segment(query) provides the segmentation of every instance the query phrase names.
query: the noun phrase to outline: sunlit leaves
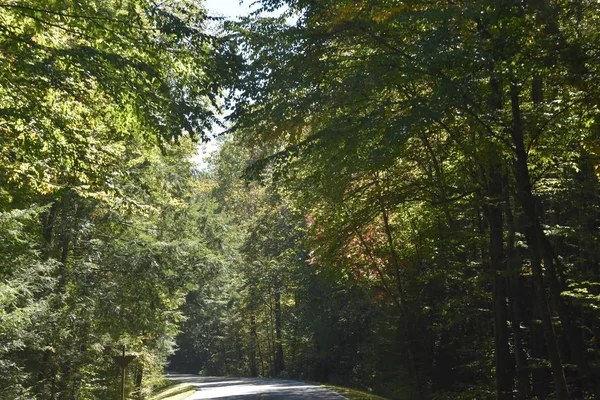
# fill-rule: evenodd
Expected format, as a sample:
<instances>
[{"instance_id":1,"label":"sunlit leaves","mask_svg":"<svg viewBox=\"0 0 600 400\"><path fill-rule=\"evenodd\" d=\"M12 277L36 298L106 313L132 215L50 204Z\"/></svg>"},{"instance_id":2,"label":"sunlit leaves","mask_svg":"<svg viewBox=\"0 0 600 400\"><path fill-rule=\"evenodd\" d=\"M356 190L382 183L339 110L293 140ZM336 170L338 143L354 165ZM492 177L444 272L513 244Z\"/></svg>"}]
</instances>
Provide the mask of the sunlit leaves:
<instances>
[{"instance_id":1,"label":"sunlit leaves","mask_svg":"<svg viewBox=\"0 0 600 400\"><path fill-rule=\"evenodd\" d=\"M4 49L0 61L3 65L0 81L2 148L3 181L20 188L28 187L34 192L51 195L65 186L88 187L91 192L106 183L109 166L122 157L122 142L141 135L152 140L170 139L188 135L202 138L213 122L212 112L208 108L211 100L217 94L208 60L209 39L202 31L205 13L193 5L178 1L157 3L144 1L112 2L39 2L34 0L1 4L0 13L3 28L0 38Z\"/></svg>"},{"instance_id":2,"label":"sunlit leaves","mask_svg":"<svg viewBox=\"0 0 600 400\"><path fill-rule=\"evenodd\" d=\"M0 210L2 246L0 257L0 279L2 286L0 340L13 346L2 350L2 374L13 387L7 396L33 398L71 390L73 396L85 398L111 398L113 389L110 346L125 345L144 354L145 365L135 366L140 373L155 374L171 350L181 314L178 310L187 292L196 286L203 269L215 270L219 261L198 226L205 211L189 158L196 152L192 139L203 139L214 122L214 100L220 91L213 59L216 42L203 32L206 14L195 2L180 0L161 2L141 0L113 1L52 1L26 0L0 3Z\"/></svg>"}]
</instances>

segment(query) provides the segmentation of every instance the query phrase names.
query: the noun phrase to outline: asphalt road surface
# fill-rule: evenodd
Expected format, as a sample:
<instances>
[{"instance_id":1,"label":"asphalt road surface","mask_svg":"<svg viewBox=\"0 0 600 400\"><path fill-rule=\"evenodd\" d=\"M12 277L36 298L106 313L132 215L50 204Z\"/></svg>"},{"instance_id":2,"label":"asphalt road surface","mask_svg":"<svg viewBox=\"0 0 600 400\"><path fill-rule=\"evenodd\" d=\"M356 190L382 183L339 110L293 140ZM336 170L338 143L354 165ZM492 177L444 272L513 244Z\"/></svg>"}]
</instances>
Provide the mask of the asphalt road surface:
<instances>
[{"instance_id":1,"label":"asphalt road surface","mask_svg":"<svg viewBox=\"0 0 600 400\"><path fill-rule=\"evenodd\" d=\"M300 382L286 380L259 378L237 378L203 377L195 375L177 374L169 374L168 379L192 384L196 386L197 392L184 400L209 399L232 400L288 400L306 400L310 399L327 400L347 400L344 396L320 387Z\"/></svg>"}]
</instances>

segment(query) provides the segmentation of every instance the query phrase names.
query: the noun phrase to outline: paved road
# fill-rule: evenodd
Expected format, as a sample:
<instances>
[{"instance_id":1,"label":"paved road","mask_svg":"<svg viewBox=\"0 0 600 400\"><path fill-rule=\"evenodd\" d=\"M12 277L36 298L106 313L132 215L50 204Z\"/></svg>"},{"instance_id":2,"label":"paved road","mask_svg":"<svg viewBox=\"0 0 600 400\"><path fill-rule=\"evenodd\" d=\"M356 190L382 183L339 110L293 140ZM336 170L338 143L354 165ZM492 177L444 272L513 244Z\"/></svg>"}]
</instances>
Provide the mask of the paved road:
<instances>
[{"instance_id":1,"label":"paved road","mask_svg":"<svg viewBox=\"0 0 600 400\"><path fill-rule=\"evenodd\" d=\"M327 400L348 400L339 394L320 387L300 382L276 379L254 378L236 378L202 377L196 375L174 374L168 374L169 379L192 384L197 387L197 392L184 400L209 399L232 400L288 400L306 400L310 399Z\"/></svg>"}]
</instances>

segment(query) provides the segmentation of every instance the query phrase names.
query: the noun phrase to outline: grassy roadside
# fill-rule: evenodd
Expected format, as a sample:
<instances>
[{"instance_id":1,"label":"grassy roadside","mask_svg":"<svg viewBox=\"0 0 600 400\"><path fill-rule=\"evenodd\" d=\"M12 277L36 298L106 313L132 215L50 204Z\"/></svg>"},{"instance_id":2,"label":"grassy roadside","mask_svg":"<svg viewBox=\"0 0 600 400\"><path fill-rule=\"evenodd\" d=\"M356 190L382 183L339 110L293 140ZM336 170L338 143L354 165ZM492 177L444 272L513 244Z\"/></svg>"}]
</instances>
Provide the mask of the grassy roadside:
<instances>
[{"instance_id":1,"label":"grassy roadside","mask_svg":"<svg viewBox=\"0 0 600 400\"><path fill-rule=\"evenodd\" d=\"M316 385L322 387L340 394L344 396L350 400L388 400L384 398L367 392L365 392L354 389L343 387L330 385L326 384L314 383Z\"/></svg>"},{"instance_id":2,"label":"grassy roadside","mask_svg":"<svg viewBox=\"0 0 600 400\"><path fill-rule=\"evenodd\" d=\"M155 393L150 397L150 400L181 400L193 394L196 390L195 386L185 383L175 383L173 384L161 389Z\"/></svg>"}]
</instances>

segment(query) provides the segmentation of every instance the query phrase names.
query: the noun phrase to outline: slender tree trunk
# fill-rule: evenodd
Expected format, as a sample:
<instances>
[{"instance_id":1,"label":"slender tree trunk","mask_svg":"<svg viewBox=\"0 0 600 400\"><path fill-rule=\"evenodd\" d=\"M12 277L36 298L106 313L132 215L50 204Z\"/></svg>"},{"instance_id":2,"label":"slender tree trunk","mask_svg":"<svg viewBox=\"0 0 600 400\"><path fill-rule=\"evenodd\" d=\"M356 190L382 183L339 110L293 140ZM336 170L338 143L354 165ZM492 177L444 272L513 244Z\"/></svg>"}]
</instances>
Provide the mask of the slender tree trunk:
<instances>
[{"instance_id":1,"label":"slender tree trunk","mask_svg":"<svg viewBox=\"0 0 600 400\"><path fill-rule=\"evenodd\" d=\"M385 230L394 270L396 285L400 301L400 311L404 314L403 316L408 325L407 329L408 335L408 347L407 349L410 367L413 372L416 385L419 396L419 399L424 400L426 397L421 383L420 374L417 365L416 359L413 348L414 342L414 327L409 318L409 315L406 304L406 295L404 291L400 274L400 263L396 252L387 211L382 201L382 213Z\"/></svg>"},{"instance_id":2,"label":"slender tree trunk","mask_svg":"<svg viewBox=\"0 0 600 400\"><path fill-rule=\"evenodd\" d=\"M274 293L275 307L275 344L274 365L274 369L275 375L279 374L283 371L285 367L284 362L284 357L282 343L282 331L281 308L281 295L280 291L277 286Z\"/></svg>"},{"instance_id":3,"label":"slender tree trunk","mask_svg":"<svg viewBox=\"0 0 600 400\"><path fill-rule=\"evenodd\" d=\"M506 265L503 234L504 230L503 201L503 175L504 169L498 156L494 150L488 161L486 175L488 201L486 207L486 213L489 229L489 251L492 280L492 304L494 319L494 343L495 365L496 397L500 400L513 400L513 378L514 364L511 356L509 344L509 330L507 322L509 314L507 305L508 293L506 281ZM493 73L490 79L490 91L491 95L489 100L490 108L496 112L503 109L501 82ZM490 142L488 146L494 146Z\"/></svg>"},{"instance_id":4,"label":"slender tree trunk","mask_svg":"<svg viewBox=\"0 0 600 400\"><path fill-rule=\"evenodd\" d=\"M558 272L555 266L553 250L549 241L543 231L540 232L544 245L544 265L546 269L549 285L550 297L552 301L553 308L560 318L561 324L561 331L566 339L566 347L571 351L567 353L571 358L566 360L575 363L578 368L577 374L581 384L574 385L574 389L578 391L571 394L578 399L583 394L580 391L585 380L585 375L588 368L587 358L585 352L585 345L582 339L581 332L574 320L575 316L575 312L560 294L567 289L565 284L558 279Z\"/></svg>"},{"instance_id":5,"label":"slender tree trunk","mask_svg":"<svg viewBox=\"0 0 600 400\"><path fill-rule=\"evenodd\" d=\"M134 376L135 386L136 390L138 399L143 400L144 396L142 392L143 377L144 373L144 368L142 363L136 363L138 364L136 369L135 370L135 378Z\"/></svg>"},{"instance_id":6,"label":"slender tree trunk","mask_svg":"<svg viewBox=\"0 0 600 400\"><path fill-rule=\"evenodd\" d=\"M567 289L566 281L556 259L551 242L542 230L540 233L543 241L544 259L544 265L546 268L552 302L554 309L558 313L561 323L562 333L567 338L566 342L569 349L572 360L578 367L578 374L581 381L581 385L575 385L579 388L583 385L585 378L585 374L588 369L588 362L581 330L577 325L576 318L576 310L573 309L573 305L567 301L560 294ZM583 395L574 393L575 397Z\"/></svg>"},{"instance_id":7,"label":"slender tree trunk","mask_svg":"<svg viewBox=\"0 0 600 400\"><path fill-rule=\"evenodd\" d=\"M298 293L294 291L294 313L293 336L291 352L291 362L292 366L296 369L298 364L298 359L297 355L299 350L298 348L299 342L299 319L297 315L298 311ZM294 372L291 373L294 374Z\"/></svg>"},{"instance_id":8,"label":"slender tree trunk","mask_svg":"<svg viewBox=\"0 0 600 400\"><path fill-rule=\"evenodd\" d=\"M494 335L496 394L498 400L513 400L513 363L509 346L509 331L507 323L508 318L507 295L504 253L502 196L502 178L501 174L502 168L498 163L491 163L489 171L488 195L491 203L487 206L487 217L489 225L490 249L490 265L493 276L492 283L492 293L494 324Z\"/></svg>"},{"instance_id":9,"label":"slender tree trunk","mask_svg":"<svg viewBox=\"0 0 600 400\"><path fill-rule=\"evenodd\" d=\"M391 258L396 287L396 291L388 284L388 280L374 257L372 249L367 243L359 230L355 228L355 232L366 252L374 268L377 272L380 278L385 291L390 297L398 309L401 316L407 325L407 350L409 362L409 368L415 380L420 400L426 400L426 395L421 380L413 348L415 333L406 302L406 296L400 274L400 263L396 252L388 215L383 199L379 198L383 222Z\"/></svg>"},{"instance_id":10,"label":"slender tree trunk","mask_svg":"<svg viewBox=\"0 0 600 400\"><path fill-rule=\"evenodd\" d=\"M260 341L257 340L257 344L258 356L260 364L260 370L261 376L265 377L265 361L264 359Z\"/></svg>"},{"instance_id":11,"label":"slender tree trunk","mask_svg":"<svg viewBox=\"0 0 600 400\"><path fill-rule=\"evenodd\" d=\"M541 323L541 314L539 304L535 303L533 307L531 326L531 355L534 360L539 360L547 358L547 352L545 351L544 340L541 339L544 337L544 330ZM550 390L550 372L546 366L538 361L532 366L532 395L540 400L545 400Z\"/></svg>"},{"instance_id":12,"label":"slender tree trunk","mask_svg":"<svg viewBox=\"0 0 600 400\"><path fill-rule=\"evenodd\" d=\"M55 200L47 214L42 221L42 235L45 243L45 256L49 259L58 259L57 277L58 279L57 292L63 294L66 286L66 264L68 256L69 243L69 239L66 233L57 229L57 224L59 220L61 209L64 213L66 199L64 194L62 198ZM59 371L63 371L65 376L69 374L69 365L62 362L50 351L46 351L42 361L44 365L41 368L40 381L45 382L41 384L50 383L49 398L53 400L66 388L66 380L59 377ZM46 344L58 347L57 343L50 342Z\"/></svg>"},{"instance_id":13,"label":"slender tree trunk","mask_svg":"<svg viewBox=\"0 0 600 400\"><path fill-rule=\"evenodd\" d=\"M528 246L531 252L531 264L535 296L540 308L543 329L548 351L557 398L561 400L568 399L569 395L558 346L546 295L542 267L543 239L540 235L541 229L535 210L527 162L527 154L525 150L523 126L519 101L519 90L517 83L513 81L510 86L511 104L513 123L511 131L516 159L514 165L514 171L517 184L517 198L523 211L526 223L525 234Z\"/></svg>"},{"instance_id":14,"label":"slender tree trunk","mask_svg":"<svg viewBox=\"0 0 600 400\"><path fill-rule=\"evenodd\" d=\"M52 204L50 209L43 219L42 224L43 228L42 229L42 233L46 246L50 248L52 241L54 228L59 207L60 203L57 199Z\"/></svg>"},{"instance_id":15,"label":"slender tree trunk","mask_svg":"<svg viewBox=\"0 0 600 400\"><path fill-rule=\"evenodd\" d=\"M250 319L250 350L249 359L250 377L257 377L258 375L256 359L257 331L256 330L256 316L251 314Z\"/></svg>"},{"instance_id":16,"label":"slender tree trunk","mask_svg":"<svg viewBox=\"0 0 600 400\"><path fill-rule=\"evenodd\" d=\"M567 337L567 344L571 351L571 355L578 366L580 375L587 369L587 358L585 354L585 347L578 329L573 319L573 314L560 294L566 289L565 279L559 279L559 274L562 278L562 272L556 264L552 245L539 224L536 227L543 245L543 254L544 266L547 272L546 276L553 308L555 312L559 314L563 334ZM544 32L549 35L558 35L559 29L555 19L554 20L546 2L542 1L531 1L532 5L540 15L544 23ZM531 90L531 98L533 105L537 108L542 104L544 97L544 81L542 75L537 71L532 79ZM546 65L550 65L548 60Z\"/></svg>"},{"instance_id":17,"label":"slender tree trunk","mask_svg":"<svg viewBox=\"0 0 600 400\"><path fill-rule=\"evenodd\" d=\"M511 310L511 319L513 331L516 364L517 390L517 396L519 400L525 400L531 397L530 384L530 376L527 363L527 355L524 349L522 335L520 327L523 320L522 316L521 307L520 273L520 263L515 249L516 229L511 206L508 177L505 174L505 183L503 187L504 207L505 211L507 231L506 248L506 254L507 270L509 274L509 285Z\"/></svg>"},{"instance_id":18,"label":"slender tree trunk","mask_svg":"<svg viewBox=\"0 0 600 400\"><path fill-rule=\"evenodd\" d=\"M274 318L274 305L270 302L274 299L269 298L268 328L267 331L267 348L266 355L269 368L269 374L274 377L275 373L275 362L274 358L275 352L275 344L274 331L275 327Z\"/></svg>"}]
</instances>

